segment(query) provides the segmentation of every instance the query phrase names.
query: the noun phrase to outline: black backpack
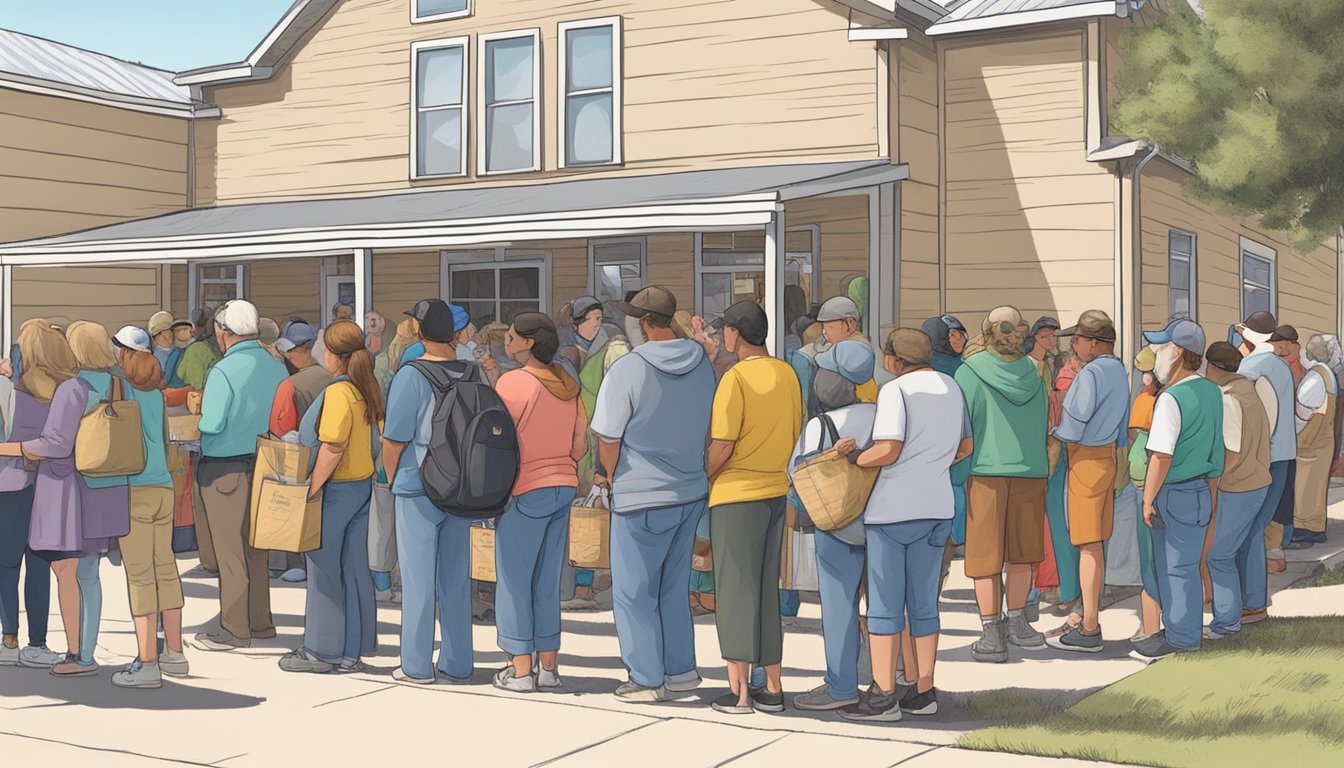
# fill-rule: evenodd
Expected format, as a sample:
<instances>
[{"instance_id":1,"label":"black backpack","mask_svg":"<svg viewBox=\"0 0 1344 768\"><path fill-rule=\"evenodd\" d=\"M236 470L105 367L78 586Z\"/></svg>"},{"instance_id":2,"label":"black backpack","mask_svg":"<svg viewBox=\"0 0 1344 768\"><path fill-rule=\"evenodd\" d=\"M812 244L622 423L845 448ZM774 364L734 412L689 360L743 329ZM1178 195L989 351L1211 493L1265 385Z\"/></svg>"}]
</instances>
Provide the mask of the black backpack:
<instances>
[{"instance_id":1,"label":"black backpack","mask_svg":"<svg viewBox=\"0 0 1344 768\"><path fill-rule=\"evenodd\" d=\"M431 418L431 433L426 458L421 467L421 479L428 498L440 510L456 516L471 519L485 519L499 516L507 506L519 469L519 451L515 423L494 390L481 380L476 364L460 362L433 362L417 360L409 363L430 381L436 397Z\"/></svg>"}]
</instances>

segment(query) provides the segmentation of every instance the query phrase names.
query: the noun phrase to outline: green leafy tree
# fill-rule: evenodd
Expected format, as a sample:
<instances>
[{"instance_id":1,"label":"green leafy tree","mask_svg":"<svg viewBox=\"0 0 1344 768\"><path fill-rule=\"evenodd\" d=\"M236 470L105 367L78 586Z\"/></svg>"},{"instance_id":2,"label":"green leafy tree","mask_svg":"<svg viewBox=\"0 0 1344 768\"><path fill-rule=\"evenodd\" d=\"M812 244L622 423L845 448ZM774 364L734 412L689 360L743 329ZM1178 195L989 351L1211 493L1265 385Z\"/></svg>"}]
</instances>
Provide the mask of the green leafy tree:
<instances>
[{"instance_id":1,"label":"green leafy tree","mask_svg":"<svg viewBox=\"0 0 1344 768\"><path fill-rule=\"evenodd\" d=\"M1289 231L1295 245L1306 250L1322 243L1344 220L1344 0L1199 0L1204 14L1196 14L1185 0L1169 0L1170 13L1160 16L1155 25L1129 30L1121 40L1125 63L1120 79L1122 98L1112 116L1116 129L1130 136L1152 139L1165 149L1195 163L1200 174L1188 184L1190 193L1234 214L1262 214L1266 226Z\"/></svg>"}]
</instances>

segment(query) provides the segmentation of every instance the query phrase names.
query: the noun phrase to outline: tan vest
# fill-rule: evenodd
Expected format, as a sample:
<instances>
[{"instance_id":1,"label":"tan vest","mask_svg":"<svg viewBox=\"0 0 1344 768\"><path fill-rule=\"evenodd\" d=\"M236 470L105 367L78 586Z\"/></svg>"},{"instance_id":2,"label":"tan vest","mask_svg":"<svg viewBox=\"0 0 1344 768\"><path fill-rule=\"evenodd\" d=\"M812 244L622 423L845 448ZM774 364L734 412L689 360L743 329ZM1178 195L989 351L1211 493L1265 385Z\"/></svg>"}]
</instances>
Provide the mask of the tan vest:
<instances>
[{"instance_id":1,"label":"tan vest","mask_svg":"<svg viewBox=\"0 0 1344 768\"><path fill-rule=\"evenodd\" d=\"M1271 485L1269 444L1270 434L1268 416L1253 384L1246 378L1238 376L1222 387L1224 397L1232 400L1241 412L1242 424L1240 448L1234 463L1225 467L1219 485L1219 490L1238 493L1256 490Z\"/></svg>"}]
</instances>

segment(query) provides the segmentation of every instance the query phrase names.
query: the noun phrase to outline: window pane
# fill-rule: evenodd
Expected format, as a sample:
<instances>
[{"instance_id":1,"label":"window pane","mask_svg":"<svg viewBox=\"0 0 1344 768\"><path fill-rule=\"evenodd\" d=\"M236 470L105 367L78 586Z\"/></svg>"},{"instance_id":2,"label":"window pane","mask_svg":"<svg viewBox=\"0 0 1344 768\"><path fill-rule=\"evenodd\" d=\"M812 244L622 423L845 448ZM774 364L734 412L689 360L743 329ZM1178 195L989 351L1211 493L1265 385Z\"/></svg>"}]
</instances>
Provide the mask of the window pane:
<instances>
[{"instance_id":1,"label":"window pane","mask_svg":"<svg viewBox=\"0 0 1344 768\"><path fill-rule=\"evenodd\" d=\"M531 168L533 164L533 103L487 107L486 122L486 163L488 171L499 171Z\"/></svg>"},{"instance_id":2,"label":"window pane","mask_svg":"<svg viewBox=\"0 0 1344 768\"><path fill-rule=\"evenodd\" d=\"M540 305L538 301L514 301L514 302L502 301L500 305L501 322L511 324L518 314L525 312L540 312Z\"/></svg>"},{"instance_id":3,"label":"window pane","mask_svg":"<svg viewBox=\"0 0 1344 768\"><path fill-rule=\"evenodd\" d=\"M570 30L567 34L567 92L612 87L612 27L595 27L591 28Z\"/></svg>"},{"instance_id":4,"label":"window pane","mask_svg":"<svg viewBox=\"0 0 1344 768\"><path fill-rule=\"evenodd\" d=\"M702 251L703 266L764 266L764 256L760 253L746 253L715 251Z\"/></svg>"},{"instance_id":5,"label":"window pane","mask_svg":"<svg viewBox=\"0 0 1344 768\"><path fill-rule=\"evenodd\" d=\"M611 162L613 158L613 132L612 93L602 93L568 98L566 110L566 164L603 163Z\"/></svg>"},{"instance_id":6,"label":"window pane","mask_svg":"<svg viewBox=\"0 0 1344 768\"><path fill-rule=\"evenodd\" d=\"M1172 286L1169 290L1169 313L1171 318L1184 317L1188 318L1192 317L1190 302L1190 292Z\"/></svg>"},{"instance_id":7,"label":"window pane","mask_svg":"<svg viewBox=\"0 0 1344 768\"><path fill-rule=\"evenodd\" d=\"M813 232L809 229L791 231L786 233L786 251L791 252L803 252L810 253L813 248Z\"/></svg>"},{"instance_id":8,"label":"window pane","mask_svg":"<svg viewBox=\"0 0 1344 768\"><path fill-rule=\"evenodd\" d=\"M487 103L516 100L531 100L533 96L533 38L528 37L487 42L487 61L486 96Z\"/></svg>"},{"instance_id":9,"label":"window pane","mask_svg":"<svg viewBox=\"0 0 1344 768\"><path fill-rule=\"evenodd\" d=\"M459 46L450 48L423 51L419 53L417 80L419 106L424 107L462 104L463 99L462 85L463 48Z\"/></svg>"},{"instance_id":10,"label":"window pane","mask_svg":"<svg viewBox=\"0 0 1344 768\"><path fill-rule=\"evenodd\" d=\"M454 270L452 274L452 298L455 303L473 299L495 299L495 272L492 268L484 270Z\"/></svg>"},{"instance_id":11,"label":"window pane","mask_svg":"<svg viewBox=\"0 0 1344 768\"><path fill-rule=\"evenodd\" d=\"M1169 252L1174 255L1181 255L1188 256L1192 255L1193 249L1193 236L1187 233L1171 230L1169 233Z\"/></svg>"},{"instance_id":12,"label":"window pane","mask_svg":"<svg viewBox=\"0 0 1344 768\"><path fill-rule=\"evenodd\" d=\"M708 322L720 317L733 302L732 297L733 275L724 273L710 273L702 275L702 289L701 294L703 311L702 315Z\"/></svg>"},{"instance_id":13,"label":"window pane","mask_svg":"<svg viewBox=\"0 0 1344 768\"><path fill-rule=\"evenodd\" d=\"M540 271L534 267L500 269L500 295L501 299L538 299L540 295Z\"/></svg>"},{"instance_id":14,"label":"window pane","mask_svg":"<svg viewBox=\"0 0 1344 768\"><path fill-rule=\"evenodd\" d=\"M422 17L441 14L463 11L467 9L469 0L414 0L416 4L417 16Z\"/></svg>"},{"instance_id":15,"label":"window pane","mask_svg":"<svg viewBox=\"0 0 1344 768\"><path fill-rule=\"evenodd\" d=\"M216 280L226 279L233 280L237 278L236 265L229 265L227 266L203 266L199 267L199 275L201 279Z\"/></svg>"},{"instance_id":16,"label":"window pane","mask_svg":"<svg viewBox=\"0 0 1344 768\"><path fill-rule=\"evenodd\" d=\"M1272 264L1268 261L1243 251L1242 260L1243 276L1245 280L1266 287L1271 285Z\"/></svg>"},{"instance_id":17,"label":"window pane","mask_svg":"<svg viewBox=\"0 0 1344 768\"><path fill-rule=\"evenodd\" d=\"M599 244L594 246L594 262L599 264L628 262L639 263L642 255L642 248L640 244L635 242L615 243Z\"/></svg>"},{"instance_id":18,"label":"window pane","mask_svg":"<svg viewBox=\"0 0 1344 768\"><path fill-rule=\"evenodd\" d=\"M467 311L472 323L476 325L478 329L496 320L497 304L493 301L479 301L475 302L463 301L454 301Z\"/></svg>"},{"instance_id":19,"label":"window pane","mask_svg":"<svg viewBox=\"0 0 1344 768\"><path fill-rule=\"evenodd\" d=\"M1246 284L1243 288L1243 315L1248 315L1258 311L1272 312L1269 291L1263 288L1253 286Z\"/></svg>"},{"instance_id":20,"label":"window pane","mask_svg":"<svg viewBox=\"0 0 1344 768\"><path fill-rule=\"evenodd\" d=\"M1188 291L1190 287L1190 262L1174 258L1169 260L1169 286L1173 289L1180 289Z\"/></svg>"},{"instance_id":21,"label":"window pane","mask_svg":"<svg viewBox=\"0 0 1344 768\"><path fill-rule=\"evenodd\" d=\"M238 298L236 287L230 284L208 284L200 286L200 304L212 312L226 302Z\"/></svg>"},{"instance_id":22,"label":"window pane","mask_svg":"<svg viewBox=\"0 0 1344 768\"><path fill-rule=\"evenodd\" d=\"M426 112L417 114L418 125L417 130L417 175L447 175L462 173L461 130L462 111L460 107Z\"/></svg>"}]
</instances>

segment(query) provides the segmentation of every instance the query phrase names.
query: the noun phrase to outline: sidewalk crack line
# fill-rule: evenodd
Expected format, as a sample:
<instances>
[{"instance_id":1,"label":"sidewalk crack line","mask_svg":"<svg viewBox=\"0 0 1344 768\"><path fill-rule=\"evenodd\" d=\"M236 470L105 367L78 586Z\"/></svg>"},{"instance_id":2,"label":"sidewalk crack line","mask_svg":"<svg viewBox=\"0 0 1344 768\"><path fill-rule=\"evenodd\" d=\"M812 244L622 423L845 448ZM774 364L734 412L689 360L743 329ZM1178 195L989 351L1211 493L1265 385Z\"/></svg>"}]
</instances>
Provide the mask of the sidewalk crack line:
<instances>
[{"instance_id":1,"label":"sidewalk crack line","mask_svg":"<svg viewBox=\"0 0 1344 768\"><path fill-rule=\"evenodd\" d=\"M714 765L713 768L721 768L739 760L749 755L764 749L785 739L793 734L786 734L736 755Z\"/></svg>"},{"instance_id":2,"label":"sidewalk crack line","mask_svg":"<svg viewBox=\"0 0 1344 768\"><path fill-rule=\"evenodd\" d=\"M589 750L624 737L637 731L667 722L667 720L662 718L617 733L603 739L577 748L535 764L530 768L541 768L566 758Z\"/></svg>"}]
</instances>

